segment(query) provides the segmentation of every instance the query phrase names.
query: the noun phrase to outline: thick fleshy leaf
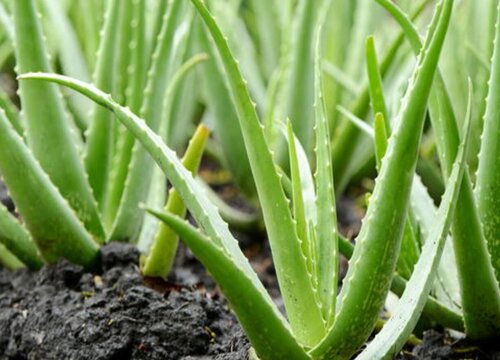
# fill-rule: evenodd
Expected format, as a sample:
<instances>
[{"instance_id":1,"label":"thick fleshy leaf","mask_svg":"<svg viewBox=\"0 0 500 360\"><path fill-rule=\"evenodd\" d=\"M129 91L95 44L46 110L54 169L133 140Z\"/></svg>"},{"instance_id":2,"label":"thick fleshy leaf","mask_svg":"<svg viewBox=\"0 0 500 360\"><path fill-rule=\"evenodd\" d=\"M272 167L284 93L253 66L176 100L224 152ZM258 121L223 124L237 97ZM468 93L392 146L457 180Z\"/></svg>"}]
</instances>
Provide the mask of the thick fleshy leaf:
<instances>
[{"instance_id":1,"label":"thick fleshy leaf","mask_svg":"<svg viewBox=\"0 0 500 360\"><path fill-rule=\"evenodd\" d=\"M466 131L451 174L448 180L446 190L442 200L431 232L423 247L421 256L416 265L412 275L394 313L382 330L361 354L356 358L360 360L392 359L404 345L413 330L419 319L432 286L433 281L438 268L440 259L453 218L453 213L457 202L461 181L466 165L467 144L470 132L471 93L469 99L469 107L466 124Z\"/></svg>"},{"instance_id":2,"label":"thick fleshy leaf","mask_svg":"<svg viewBox=\"0 0 500 360\"><path fill-rule=\"evenodd\" d=\"M481 149L479 157L479 166L476 186L477 204L483 227L483 231L488 244L490 254L498 283L500 284L500 2L497 11L496 33L493 59L491 63L491 72L489 82L489 89L486 112L484 118L484 125Z\"/></svg>"},{"instance_id":3,"label":"thick fleshy leaf","mask_svg":"<svg viewBox=\"0 0 500 360\"><path fill-rule=\"evenodd\" d=\"M288 317L295 335L302 342L306 345L313 345L324 336L325 330L321 313L316 304L315 295L307 269L306 261L302 251L289 208L274 165L272 156L267 145L261 124L247 87L239 69L238 65L229 48L227 41L213 18L201 0L191 0L198 11L210 32L219 52L226 74L232 97L236 107L243 136L260 200L277 272L278 279Z\"/></svg>"},{"instance_id":4,"label":"thick fleshy leaf","mask_svg":"<svg viewBox=\"0 0 500 360\"><path fill-rule=\"evenodd\" d=\"M148 256L144 265L142 271L145 276L156 276L166 278L172 267L177 250L178 244L178 236L173 230L165 224L161 224L158 229ZM200 125L191 140L182 161L184 166L195 175L196 174L204 152L205 144L209 135L209 130L204 125ZM169 193L167 204L165 206L165 212L178 216L184 217L186 213L186 208L180 196L176 190L172 188Z\"/></svg>"},{"instance_id":5,"label":"thick fleshy leaf","mask_svg":"<svg viewBox=\"0 0 500 360\"><path fill-rule=\"evenodd\" d=\"M184 56L186 33L192 18L189 14L188 4L181 0L171 0L163 20L163 26L157 40L147 81L146 87L143 92L143 101L140 113L148 125L155 131L159 131L163 113L164 96L172 75ZM154 163L139 143L135 141L131 154L130 163L119 206L114 214L108 214L109 218L114 220L109 237L112 240L135 240L139 234L143 218L143 211L138 207L139 203L144 202L147 196L153 172ZM174 41L177 35L183 31L184 36L182 41Z\"/></svg>"},{"instance_id":6,"label":"thick fleshy leaf","mask_svg":"<svg viewBox=\"0 0 500 360\"><path fill-rule=\"evenodd\" d=\"M317 253L317 268L318 290L324 318L328 327L334 322L338 276L338 237L336 206L331 158L330 133L326 111L326 106L323 96L321 72L321 53L320 49L322 36L322 29L331 1L325 1L320 9L321 16L316 29L315 59L314 63L315 129L316 145L315 143L316 163L315 181L316 185L316 206L317 220L314 224L315 237L316 241L313 245Z\"/></svg>"},{"instance_id":7,"label":"thick fleshy leaf","mask_svg":"<svg viewBox=\"0 0 500 360\"><path fill-rule=\"evenodd\" d=\"M377 179L364 222L357 240L357 244L341 291L339 308L333 326L326 337L311 353L319 359L333 358L349 358L367 339L374 327L390 286L399 252L408 207L413 176L418 154L418 149L423 128L428 98L449 23L453 1L443 0L437 6L432 25L427 36L426 51L422 52L403 103L399 121L389 142L388 151L382 162L380 174Z\"/></svg>"},{"instance_id":8,"label":"thick fleshy leaf","mask_svg":"<svg viewBox=\"0 0 500 360\"><path fill-rule=\"evenodd\" d=\"M4 245L7 249L28 267L33 270L37 270L42 267L43 263L35 244L31 238L27 230L8 211L4 206L0 204L0 243Z\"/></svg>"},{"instance_id":9,"label":"thick fleshy leaf","mask_svg":"<svg viewBox=\"0 0 500 360\"><path fill-rule=\"evenodd\" d=\"M6 118L4 112L0 110L0 145L2 149L0 153L0 171L17 208L23 219L25 224L44 259L50 262L55 262L62 256L75 263L87 266L93 265L98 253L98 248L96 244L67 202L61 195L23 141ZM29 246L26 236L20 229L11 224L3 231L7 231L11 227L13 237L20 237L20 242L14 245L27 250L27 257L35 251ZM9 218L3 219L9 222ZM35 255L32 261L36 261ZM22 258L21 253L17 254ZM10 247L13 252L14 247Z\"/></svg>"},{"instance_id":10,"label":"thick fleshy leaf","mask_svg":"<svg viewBox=\"0 0 500 360\"><path fill-rule=\"evenodd\" d=\"M470 175L466 172L462 180L462 187L459 197L452 228L453 240L453 246L456 257L461 298L467 334L473 338L485 338L496 337L500 330L500 289L494 273L474 195ZM451 101L442 76L438 73L434 89L429 102L429 107L433 129L444 175L448 176L451 170L452 163L458 151L459 137L458 127ZM422 46L418 33L411 22L395 4L387 0L376 0L393 15L405 32L414 52L418 52ZM482 306L478 307L479 302Z\"/></svg>"},{"instance_id":11,"label":"thick fleshy leaf","mask_svg":"<svg viewBox=\"0 0 500 360\"><path fill-rule=\"evenodd\" d=\"M275 307L254 285L252 281L230 256L211 239L202 234L185 221L171 214L152 211L152 213L163 221L181 236L183 240L216 280L232 307L257 353L260 359L267 359L271 360L278 359L309 359L309 357L293 336L289 328Z\"/></svg>"},{"instance_id":12,"label":"thick fleshy leaf","mask_svg":"<svg viewBox=\"0 0 500 360\"><path fill-rule=\"evenodd\" d=\"M60 192L68 201L88 230L99 240L104 239L104 233L93 195L86 176L84 168L73 140L73 135L70 129L70 121L64 108L63 100L58 88L50 83L21 83L19 91L23 112L23 117L26 123L26 134L27 142L33 154ZM14 19L16 34L16 48L17 70L19 74L35 71L51 71L41 28L33 0L20 0L14 2ZM21 175L20 180L26 178Z\"/></svg>"}]
</instances>

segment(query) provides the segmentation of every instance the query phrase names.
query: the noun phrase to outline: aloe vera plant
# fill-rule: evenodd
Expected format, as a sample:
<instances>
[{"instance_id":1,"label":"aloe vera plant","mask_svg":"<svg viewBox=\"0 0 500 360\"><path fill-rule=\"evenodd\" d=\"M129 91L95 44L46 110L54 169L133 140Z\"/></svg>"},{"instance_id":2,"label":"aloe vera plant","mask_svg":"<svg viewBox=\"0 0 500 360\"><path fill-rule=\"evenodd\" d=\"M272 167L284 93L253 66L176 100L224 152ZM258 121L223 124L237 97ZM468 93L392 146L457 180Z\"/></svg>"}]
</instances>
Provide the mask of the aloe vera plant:
<instances>
[{"instance_id":1,"label":"aloe vera plant","mask_svg":"<svg viewBox=\"0 0 500 360\"><path fill-rule=\"evenodd\" d=\"M54 262L62 257L90 268L96 261L100 245L110 240L127 240L137 243L144 216L138 203L146 201L154 165L127 130L117 126L108 112L96 105L89 115L81 108L93 103L75 93L65 99L59 88L47 83L31 83L23 82L18 90L22 112L18 111L7 96L2 96L5 111L0 115L2 149L0 171L22 220L22 224L2 206L0 213L1 229L0 239L6 250L31 269L39 269L44 262ZM171 104L164 104L164 94L171 102L187 73L207 56L198 56L184 64L187 38L185 16L189 19L189 10L182 1L171 1L165 14L165 23L147 46L145 0L121 3L115 0L107 2L102 29L102 34L93 77L98 86L114 94L120 101L136 111L142 110L154 129L166 131ZM10 3L13 17L13 38L18 74L34 71L52 71L49 49L44 39L44 29L34 0L23 0ZM88 81L87 65L79 50L81 46L61 4L45 1L41 10L60 27L59 36L62 68L64 72ZM203 153L203 142L195 140L196 145L190 151L190 162L196 162ZM151 244L160 224L148 224ZM154 58L149 65L146 59L149 46L156 48ZM166 192L164 181L158 195ZM145 97L142 92L145 85L148 89ZM134 50L134 56L128 57L129 50ZM87 128L86 133L80 133L80 128Z\"/></svg>"},{"instance_id":2,"label":"aloe vera plant","mask_svg":"<svg viewBox=\"0 0 500 360\"><path fill-rule=\"evenodd\" d=\"M164 10L150 30L146 27L146 0L122 4L117 0L109 1L103 23L103 35L91 85L87 79L52 74L32 0L16 0L14 8L22 115L10 107L0 114L0 144L9 151L0 152L0 170L26 226L0 207L0 241L10 253L1 260L14 268L21 262L33 269L62 257L91 267L102 242L112 240L136 240L148 255L142 267L144 275L167 277L180 237L216 279L260 359L348 359L359 352L378 324L389 290L401 297L398 306L372 342L357 355L361 359L390 359L403 347L422 315L427 319L480 340L500 337L500 292L498 280L498 139L498 90L500 62L500 9L497 22L476 185L466 163L474 142L475 93L470 86L462 132L440 63L455 1L439 0L423 42L412 22L429 2L425 0L416 5L411 18L388 0L376 0L397 19L402 29L379 64L374 36L366 41L367 85L359 88L351 79L361 79L363 51L352 47L344 60L331 56L328 35L342 31L327 26L328 16L341 5L330 0L286 2L282 15L274 2L250 1L257 28L280 32L268 39L260 33L255 45L245 22L237 16L241 1L230 1L226 7L216 0L163 1ZM194 84L187 74L197 64L208 59L198 49L212 57L195 74L203 79L199 97L204 100L227 166L233 171L236 184L261 208L287 316L282 315L243 254L209 193L194 177L208 136L207 127L199 127L182 161L168 145L177 126L173 118L194 108L180 99ZM378 173L355 247L338 233L335 201L354 174L373 156ZM443 174L438 176L446 188L437 210L416 172L428 109ZM388 78L406 36L417 57L401 106L394 106ZM56 83L75 90L94 102L92 115L77 126L89 129L79 149L71 132L74 128ZM363 39L371 28L365 21L376 4L362 1L342 8L359 25L341 39ZM331 113L339 101L355 101L351 111L338 107L349 121L337 127L338 116ZM349 268L339 291L339 254L349 257ZM50 154L40 134L30 127L55 134ZM286 152L289 173L280 168L284 160L273 153ZM166 203L163 191L166 177L173 187ZM181 219L189 209L198 227ZM444 267L458 272L458 280L445 276ZM143 217L140 201L157 220ZM242 40L223 34L233 27ZM49 114L35 112L43 100ZM41 114L56 119L49 127ZM69 98L70 110L82 100ZM340 157L347 148L349 154L350 162ZM279 12L279 24L268 17ZM342 60L349 63L345 70L337 66ZM373 118L373 126L358 118ZM26 58L32 45L36 56ZM57 167L64 159L71 166ZM33 175L23 179L25 168ZM91 40L84 48L95 48ZM69 171L71 179L59 173Z\"/></svg>"},{"instance_id":3,"label":"aloe vera plant","mask_svg":"<svg viewBox=\"0 0 500 360\"><path fill-rule=\"evenodd\" d=\"M112 100L108 95L90 85L66 77L47 74L28 74L20 78L54 81L81 92L110 110L141 142L165 172L198 222L203 232L199 232L172 214L153 212L180 234L221 285L260 357L267 358L349 358L371 333L391 284L403 231L427 102L450 17L453 1L444 1L439 4L417 67L410 84L400 118L389 140L387 153L382 161L380 174L368 209L367 220L363 226L351 261L351 265L337 305L335 299L337 269L334 260L337 256L335 222L333 181L329 166L319 166L314 182L317 201L300 199L302 184L297 168L298 159L296 146L301 144L294 138L290 125L287 131L291 157L294 211L293 216L282 188L256 111L237 65L219 28L201 1L193 0L194 5L204 21L219 51L234 101L263 211L290 326L281 317L219 216L198 185L160 138L138 117ZM316 126L317 158L321 165L329 163L330 146L321 88L319 49L317 44L315 72L316 76ZM464 151L462 151L447 191L447 201L443 201L440 215L429 243L442 239L447 232L464 166ZM316 39L320 43L321 26L317 26ZM370 300L366 301L367 288ZM364 255L369 248L372 253Z\"/></svg>"}]
</instances>

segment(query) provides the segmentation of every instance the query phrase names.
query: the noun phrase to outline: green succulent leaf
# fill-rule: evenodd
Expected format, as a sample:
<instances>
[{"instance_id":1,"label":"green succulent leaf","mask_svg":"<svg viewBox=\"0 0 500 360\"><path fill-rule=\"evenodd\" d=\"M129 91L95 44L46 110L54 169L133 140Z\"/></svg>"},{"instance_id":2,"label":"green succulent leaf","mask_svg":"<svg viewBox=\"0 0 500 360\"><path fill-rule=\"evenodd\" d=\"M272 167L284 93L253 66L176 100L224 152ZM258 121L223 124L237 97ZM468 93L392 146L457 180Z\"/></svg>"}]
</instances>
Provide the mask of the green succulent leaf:
<instances>
[{"instance_id":1,"label":"green succulent leaf","mask_svg":"<svg viewBox=\"0 0 500 360\"><path fill-rule=\"evenodd\" d=\"M331 1L326 1L320 10L322 15L316 30L315 64L314 75L315 108L316 164L315 178L316 182L316 206L317 220L314 224L314 229L316 241L315 246L317 254L317 268L318 290L324 318L329 327L333 322L335 314L335 299L337 292L338 270L338 242L337 237L338 233L336 219L337 219L332 166L331 161L331 152L328 122L325 103L322 92L321 71L321 51L322 25Z\"/></svg>"},{"instance_id":2,"label":"green succulent leaf","mask_svg":"<svg viewBox=\"0 0 500 360\"><path fill-rule=\"evenodd\" d=\"M152 56L152 62L143 96L143 101L140 113L148 125L155 131L159 131L164 108L163 106L165 93L172 75L184 55L185 43L185 38L178 42L174 41L178 31L185 31L186 26L189 26L189 19L180 29L179 24L185 19L187 8L186 2L181 0L171 0L164 16L162 28L158 37L155 50ZM119 206L115 215L110 215L114 220L109 236L113 240L135 240L139 234L143 218L143 211L137 206L146 200L153 172L154 163L140 143L134 142L130 163Z\"/></svg>"},{"instance_id":3,"label":"green succulent leaf","mask_svg":"<svg viewBox=\"0 0 500 360\"><path fill-rule=\"evenodd\" d=\"M433 228L422 250L421 256L402 296L396 310L382 330L361 354L356 358L360 360L392 359L401 349L411 334L420 317L428 295L432 287L435 276L453 218L453 214L459 194L461 181L466 165L467 144L470 132L472 90L470 93L465 135L460 147L455 164L447 184L447 188L440 205Z\"/></svg>"},{"instance_id":4,"label":"green succulent leaf","mask_svg":"<svg viewBox=\"0 0 500 360\"><path fill-rule=\"evenodd\" d=\"M43 263L35 244L31 238L28 232L3 205L0 205L0 243L14 255L24 264L29 268L33 270L37 270L42 267Z\"/></svg>"},{"instance_id":5,"label":"green succulent leaf","mask_svg":"<svg viewBox=\"0 0 500 360\"><path fill-rule=\"evenodd\" d=\"M4 110L7 117L10 122L20 136L23 137L25 132L22 119L18 110L12 102L4 89L0 87L0 108Z\"/></svg>"},{"instance_id":6,"label":"green succulent leaf","mask_svg":"<svg viewBox=\"0 0 500 360\"><path fill-rule=\"evenodd\" d=\"M224 72L220 67L217 61L218 55L214 46L210 41L208 35L204 30L203 26L199 26L200 47L209 54L211 59L203 65L204 77L203 85L207 99L208 109L213 116L214 126L214 134L218 139L223 150L224 161L234 178L236 185L250 198L255 197L256 189L251 173L251 169L237 117L237 113L229 93L223 76Z\"/></svg>"},{"instance_id":7,"label":"green succulent leaf","mask_svg":"<svg viewBox=\"0 0 500 360\"><path fill-rule=\"evenodd\" d=\"M484 118L484 125L481 149L479 157L479 166L476 187L477 205L483 227L484 235L487 241L490 254L498 283L500 284L500 2L497 11L496 33L493 58L491 62L491 70L489 82L489 88L486 112Z\"/></svg>"},{"instance_id":8,"label":"green succulent leaf","mask_svg":"<svg viewBox=\"0 0 500 360\"><path fill-rule=\"evenodd\" d=\"M470 175L466 172L462 180L462 186L452 227L453 243L456 259L462 304L467 333L470 337L479 339L497 336L500 330L500 289L494 273L474 195ZM429 105L433 130L436 135L438 151L444 175L448 177L453 160L458 152L459 136L457 123L450 98L442 76L438 74ZM411 22L399 8L388 0L376 0L393 15L405 32L414 52L418 52L422 45L417 32ZM476 306L481 303L481 307Z\"/></svg>"},{"instance_id":9,"label":"green succulent leaf","mask_svg":"<svg viewBox=\"0 0 500 360\"><path fill-rule=\"evenodd\" d=\"M212 36L217 47L226 72L228 82L237 111L244 140L258 192L276 266L278 280L292 328L299 341L307 345L312 345L323 337L325 330L321 313L316 304L314 290L307 269L306 263L287 202L268 147L264 135L263 130L253 103L236 61L232 55L226 40L213 18L201 0L192 0Z\"/></svg>"},{"instance_id":10,"label":"green succulent leaf","mask_svg":"<svg viewBox=\"0 0 500 360\"><path fill-rule=\"evenodd\" d=\"M306 169L301 168L299 164L299 157L297 147L300 146L299 140L296 138L293 132L292 123L288 120L286 133L289 149L289 158L291 175L293 216L296 224L297 235L301 241L302 251L306 258L308 270L313 275L313 263L317 260L312 257L310 250L311 240L309 237L308 217L306 215L303 193L303 187L304 189L301 173L309 170L309 176L310 172L309 165L306 160L307 165ZM315 285L317 285L317 279L315 276L313 279ZM315 199L314 192L313 194L313 199ZM306 173L304 177L308 177ZM313 182L311 186L315 186Z\"/></svg>"},{"instance_id":11,"label":"green succulent leaf","mask_svg":"<svg viewBox=\"0 0 500 360\"><path fill-rule=\"evenodd\" d=\"M196 256L206 267L220 286L224 294L229 301L260 359L306 359L310 358L294 337L283 319L276 312L276 308L272 306L254 285L251 279L239 268L231 257L211 239L201 233L185 221L171 214L152 211L151 212L179 234Z\"/></svg>"},{"instance_id":12,"label":"green succulent leaf","mask_svg":"<svg viewBox=\"0 0 500 360\"><path fill-rule=\"evenodd\" d=\"M145 0L133 1L133 11L134 15L133 22L136 25L133 30L133 42L134 46L130 45L130 49L132 56L128 73L131 74L126 92L126 103L134 113L138 113L141 107L144 93L144 88L146 80L146 70L147 66L146 51ZM123 127L119 127L113 159L112 168L109 177L110 184L105 203L105 208L103 212L103 220L106 228L111 228L115 219L120 203L132 156L132 152L135 140L132 134Z\"/></svg>"},{"instance_id":13,"label":"green succulent leaf","mask_svg":"<svg viewBox=\"0 0 500 360\"><path fill-rule=\"evenodd\" d=\"M416 164L420 139L423 128L428 98L449 22L453 1L445 0L437 5L432 26L427 36L426 51L422 52L405 98L399 121L389 141L388 151L382 162L381 168L360 234L340 296L340 303L334 324L323 341L311 353L321 359L336 357L341 358L349 358L366 340L374 327L390 286L401 242L408 207L413 175Z\"/></svg>"},{"instance_id":14,"label":"green succulent leaf","mask_svg":"<svg viewBox=\"0 0 500 360\"><path fill-rule=\"evenodd\" d=\"M23 112L23 117L26 122L26 134L27 142L33 154L60 192L67 200L87 229L99 242L104 238L104 232L97 209L95 201L76 147L72 140L74 136L69 128L70 121L64 108L63 100L58 88L51 84L43 83L20 83L19 91ZM20 74L32 71L50 71L48 59L45 47L41 28L33 0L20 0L14 2L14 19L16 35L16 44L17 72ZM21 175L20 179L26 178Z\"/></svg>"},{"instance_id":15,"label":"green succulent leaf","mask_svg":"<svg viewBox=\"0 0 500 360\"><path fill-rule=\"evenodd\" d=\"M9 251L4 245L0 243L0 265L12 271L20 269L27 267Z\"/></svg>"},{"instance_id":16,"label":"green succulent leaf","mask_svg":"<svg viewBox=\"0 0 500 360\"><path fill-rule=\"evenodd\" d=\"M317 22L320 8L323 8L323 0L314 2L305 0L300 0L298 3L292 26L289 59L288 78L286 93L286 116L291 119L296 134L307 153L311 154L313 134L312 131L314 123L314 113L313 109L314 97L314 47L310 44L314 44L315 34L315 25Z\"/></svg>"},{"instance_id":17,"label":"green succulent leaf","mask_svg":"<svg viewBox=\"0 0 500 360\"><path fill-rule=\"evenodd\" d=\"M93 103L92 115L91 120L87 134L86 151L84 157L85 165L88 175L90 184L101 211L104 209L104 204L108 191L107 187L109 183L108 178L111 171L111 163L113 155L113 145L114 141L112 113ZM113 0L108 3L105 19L102 38L99 48L94 76L94 81L98 87L107 92L111 92L113 88L113 77L115 65L116 44L118 39L119 10L120 0Z\"/></svg>"},{"instance_id":18,"label":"green succulent leaf","mask_svg":"<svg viewBox=\"0 0 500 360\"><path fill-rule=\"evenodd\" d=\"M171 228L164 224L161 224L156 234L155 239L142 271L145 276L156 276L166 278L172 268L178 245L178 236ZM184 166L195 176L201 161L207 139L209 135L209 130L204 125L200 125L191 140L182 161ZM186 213L186 208L178 192L174 188L170 190L167 203L165 207L165 212L181 217L184 217Z\"/></svg>"},{"instance_id":19,"label":"green succulent leaf","mask_svg":"<svg viewBox=\"0 0 500 360\"><path fill-rule=\"evenodd\" d=\"M385 98L381 73L380 74L375 46L374 36L371 36L367 38L366 44L367 70L369 78L369 87L370 97L374 114L381 113L385 122L386 128L390 134L389 114L388 113Z\"/></svg>"},{"instance_id":20,"label":"green succulent leaf","mask_svg":"<svg viewBox=\"0 0 500 360\"><path fill-rule=\"evenodd\" d=\"M0 145L3 149L0 153L0 171L19 212L23 219L25 224L44 259L49 262L55 262L62 256L72 262L89 267L94 264L98 254L98 247L67 202L61 195L28 148L7 119L3 111L0 111ZM36 253L30 244L29 237L7 217L2 216L2 221L6 227L1 230L10 232L9 240L16 243L10 243L10 249L16 253L27 265L38 265ZM27 257L32 257L31 264Z\"/></svg>"}]
</instances>

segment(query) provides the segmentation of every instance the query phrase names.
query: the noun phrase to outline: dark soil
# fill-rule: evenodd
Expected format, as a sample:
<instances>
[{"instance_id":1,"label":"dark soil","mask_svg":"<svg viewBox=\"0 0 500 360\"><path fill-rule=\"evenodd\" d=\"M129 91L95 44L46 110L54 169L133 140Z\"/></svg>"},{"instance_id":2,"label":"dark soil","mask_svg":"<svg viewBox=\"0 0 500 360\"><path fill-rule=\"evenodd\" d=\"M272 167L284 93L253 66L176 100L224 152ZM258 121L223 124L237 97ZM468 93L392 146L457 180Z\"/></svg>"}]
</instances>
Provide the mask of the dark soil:
<instances>
[{"instance_id":1,"label":"dark soil","mask_svg":"<svg viewBox=\"0 0 500 360\"><path fill-rule=\"evenodd\" d=\"M156 284L157 291L145 286L137 267L138 253L131 245L113 244L103 247L101 270L97 273L89 274L80 267L61 261L34 274L24 270L13 273L4 270L0 270L0 359L186 359L245 359L249 346L244 334L224 302L203 289L197 290L169 283Z\"/></svg>"},{"instance_id":2,"label":"dark soil","mask_svg":"<svg viewBox=\"0 0 500 360\"><path fill-rule=\"evenodd\" d=\"M436 360L459 359L482 360L500 360L500 344L483 344L480 346L466 339L459 340L451 338L441 331L431 330L424 333L422 344L417 346L412 349L403 350L397 360Z\"/></svg>"}]
</instances>

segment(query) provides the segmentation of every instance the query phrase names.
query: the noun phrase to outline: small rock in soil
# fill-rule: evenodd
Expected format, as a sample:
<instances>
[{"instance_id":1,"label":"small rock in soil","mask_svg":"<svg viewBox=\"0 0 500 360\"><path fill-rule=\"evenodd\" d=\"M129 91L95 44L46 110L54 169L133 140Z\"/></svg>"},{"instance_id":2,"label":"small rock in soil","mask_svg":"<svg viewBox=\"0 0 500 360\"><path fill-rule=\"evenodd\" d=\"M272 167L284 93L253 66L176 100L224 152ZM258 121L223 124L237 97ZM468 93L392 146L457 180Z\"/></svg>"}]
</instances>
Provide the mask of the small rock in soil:
<instances>
[{"instance_id":1,"label":"small rock in soil","mask_svg":"<svg viewBox=\"0 0 500 360\"><path fill-rule=\"evenodd\" d=\"M103 247L100 273L86 273L81 267L62 261L33 274L24 269L16 272L0 271L0 359L90 359L94 360L117 359L211 359L228 360L245 359L249 346L248 341L225 303L202 291L173 286L162 292L146 287L137 267L138 252L133 246L122 244L111 244Z\"/></svg>"}]
</instances>

